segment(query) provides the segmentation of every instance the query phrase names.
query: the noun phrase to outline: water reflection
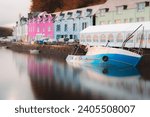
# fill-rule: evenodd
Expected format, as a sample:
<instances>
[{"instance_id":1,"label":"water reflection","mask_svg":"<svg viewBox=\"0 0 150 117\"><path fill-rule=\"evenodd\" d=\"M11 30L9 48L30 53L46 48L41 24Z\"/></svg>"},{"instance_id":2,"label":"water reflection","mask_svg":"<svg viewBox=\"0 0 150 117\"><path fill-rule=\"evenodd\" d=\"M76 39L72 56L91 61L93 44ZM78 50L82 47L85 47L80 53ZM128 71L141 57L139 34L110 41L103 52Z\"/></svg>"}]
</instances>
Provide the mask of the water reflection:
<instances>
[{"instance_id":1,"label":"water reflection","mask_svg":"<svg viewBox=\"0 0 150 117\"><path fill-rule=\"evenodd\" d=\"M67 64L52 60L48 60L38 59L32 56L28 60L28 68L34 92L38 99L43 99L46 95L46 99L149 99L150 97L150 82L142 80L140 75L137 69L131 67L127 68L119 68L112 66L102 66L104 65L96 66L91 66L71 65L67 65Z\"/></svg>"},{"instance_id":2,"label":"water reflection","mask_svg":"<svg viewBox=\"0 0 150 117\"><path fill-rule=\"evenodd\" d=\"M128 78L134 76L135 78L139 78L140 76L140 74L137 68L131 66L125 67L121 67L113 65L100 64L94 65L88 64L82 65L75 63L76 64L70 63L68 63L69 65L75 68L81 68L85 70L93 71L101 75L101 76L104 75L108 78L113 78L111 77L118 78L126 78L124 77Z\"/></svg>"},{"instance_id":3,"label":"water reflection","mask_svg":"<svg viewBox=\"0 0 150 117\"><path fill-rule=\"evenodd\" d=\"M31 87L29 77L27 73L27 69L26 64L27 60L27 56L23 54L14 53L14 52L4 49L0 49L0 99L15 99L26 99L24 100L31 99L35 99L33 94L31 90ZM25 67L22 67L23 66Z\"/></svg>"},{"instance_id":4,"label":"water reflection","mask_svg":"<svg viewBox=\"0 0 150 117\"><path fill-rule=\"evenodd\" d=\"M53 59L48 59L36 56L21 54L13 52L8 50L4 50L0 49L0 65L1 63L0 70L1 70L0 75L1 76L0 81L0 99L150 99L150 80L143 80L144 78L140 74L138 70L134 68L130 67L126 68L121 68L113 66L106 66L102 65L92 66L87 65L87 66L80 65L74 64L76 65L69 65L64 62Z\"/></svg>"}]
</instances>

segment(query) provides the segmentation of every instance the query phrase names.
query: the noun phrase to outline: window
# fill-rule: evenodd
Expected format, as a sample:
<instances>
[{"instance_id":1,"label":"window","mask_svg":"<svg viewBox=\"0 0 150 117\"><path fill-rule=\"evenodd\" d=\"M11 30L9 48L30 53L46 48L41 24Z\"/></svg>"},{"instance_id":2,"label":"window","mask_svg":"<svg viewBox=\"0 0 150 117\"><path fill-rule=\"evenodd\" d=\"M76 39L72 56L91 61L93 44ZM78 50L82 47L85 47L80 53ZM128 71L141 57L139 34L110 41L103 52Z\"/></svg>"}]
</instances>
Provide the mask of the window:
<instances>
[{"instance_id":1,"label":"window","mask_svg":"<svg viewBox=\"0 0 150 117\"><path fill-rule=\"evenodd\" d=\"M138 17L137 19L137 23L138 22L144 21L144 17Z\"/></svg>"},{"instance_id":2,"label":"window","mask_svg":"<svg viewBox=\"0 0 150 117\"><path fill-rule=\"evenodd\" d=\"M121 20L120 19L116 19L115 22L117 24L121 23Z\"/></svg>"},{"instance_id":3,"label":"window","mask_svg":"<svg viewBox=\"0 0 150 117\"><path fill-rule=\"evenodd\" d=\"M113 34L109 34L108 36L108 40L111 42L114 42L114 39Z\"/></svg>"},{"instance_id":4,"label":"window","mask_svg":"<svg viewBox=\"0 0 150 117\"><path fill-rule=\"evenodd\" d=\"M82 11L78 10L76 13L77 18L80 18L82 15Z\"/></svg>"},{"instance_id":5,"label":"window","mask_svg":"<svg viewBox=\"0 0 150 117\"><path fill-rule=\"evenodd\" d=\"M117 38L117 42L123 42L123 37L122 33L118 33Z\"/></svg>"},{"instance_id":6,"label":"window","mask_svg":"<svg viewBox=\"0 0 150 117\"><path fill-rule=\"evenodd\" d=\"M124 19L124 23L128 23L129 22L128 19Z\"/></svg>"},{"instance_id":7,"label":"window","mask_svg":"<svg viewBox=\"0 0 150 117\"><path fill-rule=\"evenodd\" d=\"M66 23L64 26L64 31L67 31L68 29L68 25Z\"/></svg>"},{"instance_id":8,"label":"window","mask_svg":"<svg viewBox=\"0 0 150 117\"><path fill-rule=\"evenodd\" d=\"M37 32L40 32L40 28L38 26L37 28Z\"/></svg>"},{"instance_id":9,"label":"window","mask_svg":"<svg viewBox=\"0 0 150 117\"><path fill-rule=\"evenodd\" d=\"M33 33L34 31L34 26L33 28ZM24 28L24 30L25 30L25 29Z\"/></svg>"},{"instance_id":10,"label":"window","mask_svg":"<svg viewBox=\"0 0 150 117\"><path fill-rule=\"evenodd\" d=\"M133 22L133 18L130 18L129 21L130 23Z\"/></svg>"},{"instance_id":11,"label":"window","mask_svg":"<svg viewBox=\"0 0 150 117\"><path fill-rule=\"evenodd\" d=\"M141 2L143 3L138 3L137 6L137 11L138 11L141 12L139 11L144 11L145 6L145 2Z\"/></svg>"},{"instance_id":12,"label":"window","mask_svg":"<svg viewBox=\"0 0 150 117\"><path fill-rule=\"evenodd\" d=\"M73 39L73 35L70 35L70 39Z\"/></svg>"},{"instance_id":13,"label":"window","mask_svg":"<svg viewBox=\"0 0 150 117\"><path fill-rule=\"evenodd\" d=\"M91 42L91 36L89 35L86 36L87 42Z\"/></svg>"},{"instance_id":14,"label":"window","mask_svg":"<svg viewBox=\"0 0 150 117\"><path fill-rule=\"evenodd\" d=\"M77 24L75 22L73 25L73 31L77 31Z\"/></svg>"},{"instance_id":15,"label":"window","mask_svg":"<svg viewBox=\"0 0 150 117\"><path fill-rule=\"evenodd\" d=\"M126 10L128 6L127 5L123 5L121 6L117 6L116 9L117 14L122 14L124 9L125 10Z\"/></svg>"},{"instance_id":16,"label":"window","mask_svg":"<svg viewBox=\"0 0 150 117\"><path fill-rule=\"evenodd\" d=\"M93 37L93 41L96 42L98 42L98 35L95 34Z\"/></svg>"},{"instance_id":17,"label":"window","mask_svg":"<svg viewBox=\"0 0 150 117\"><path fill-rule=\"evenodd\" d=\"M58 35L57 34L56 39L59 39L61 36L62 35Z\"/></svg>"},{"instance_id":18,"label":"window","mask_svg":"<svg viewBox=\"0 0 150 117\"><path fill-rule=\"evenodd\" d=\"M87 13L86 16L88 17L92 15L92 9L87 9Z\"/></svg>"},{"instance_id":19,"label":"window","mask_svg":"<svg viewBox=\"0 0 150 117\"><path fill-rule=\"evenodd\" d=\"M85 22L83 23L82 24L82 29L83 31L86 27L87 29L87 23Z\"/></svg>"},{"instance_id":20,"label":"window","mask_svg":"<svg viewBox=\"0 0 150 117\"><path fill-rule=\"evenodd\" d=\"M56 26L56 31L61 31L61 26L59 25Z\"/></svg>"},{"instance_id":21,"label":"window","mask_svg":"<svg viewBox=\"0 0 150 117\"><path fill-rule=\"evenodd\" d=\"M105 34L102 34L101 37L101 42L106 42L106 38Z\"/></svg>"},{"instance_id":22,"label":"window","mask_svg":"<svg viewBox=\"0 0 150 117\"><path fill-rule=\"evenodd\" d=\"M104 9L100 9L100 16L105 16L105 14L106 10Z\"/></svg>"},{"instance_id":23,"label":"window","mask_svg":"<svg viewBox=\"0 0 150 117\"><path fill-rule=\"evenodd\" d=\"M74 39L78 39L77 35L74 35Z\"/></svg>"},{"instance_id":24,"label":"window","mask_svg":"<svg viewBox=\"0 0 150 117\"><path fill-rule=\"evenodd\" d=\"M117 14L122 14L123 10L123 6L118 6L117 9Z\"/></svg>"},{"instance_id":25,"label":"window","mask_svg":"<svg viewBox=\"0 0 150 117\"><path fill-rule=\"evenodd\" d=\"M100 25L104 25L105 23L105 21L100 21Z\"/></svg>"},{"instance_id":26,"label":"window","mask_svg":"<svg viewBox=\"0 0 150 117\"><path fill-rule=\"evenodd\" d=\"M68 19L72 19L73 12L72 14L72 12L68 12L67 15L68 15Z\"/></svg>"},{"instance_id":27,"label":"window","mask_svg":"<svg viewBox=\"0 0 150 117\"><path fill-rule=\"evenodd\" d=\"M49 33L51 31L51 27L49 25L48 29Z\"/></svg>"},{"instance_id":28,"label":"window","mask_svg":"<svg viewBox=\"0 0 150 117\"><path fill-rule=\"evenodd\" d=\"M29 27L29 32L31 32L31 27Z\"/></svg>"},{"instance_id":29,"label":"window","mask_svg":"<svg viewBox=\"0 0 150 117\"><path fill-rule=\"evenodd\" d=\"M59 18L60 21L64 19L65 14L61 13L59 17L60 19Z\"/></svg>"}]
</instances>

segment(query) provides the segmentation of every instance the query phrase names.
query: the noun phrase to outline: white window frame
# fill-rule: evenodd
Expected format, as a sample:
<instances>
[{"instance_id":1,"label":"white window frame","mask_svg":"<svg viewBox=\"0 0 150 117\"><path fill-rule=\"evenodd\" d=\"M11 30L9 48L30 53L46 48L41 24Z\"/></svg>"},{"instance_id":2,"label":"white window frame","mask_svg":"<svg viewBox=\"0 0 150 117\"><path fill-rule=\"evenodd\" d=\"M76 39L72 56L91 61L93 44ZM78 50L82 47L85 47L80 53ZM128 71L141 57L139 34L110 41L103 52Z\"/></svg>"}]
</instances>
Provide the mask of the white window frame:
<instances>
[{"instance_id":1,"label":"white window frame","mask_svg":"<svg viewBox=\"0 0 150 117\"><path fill-rule=\"evenodd\" d=\"M141 3L137 3L137 11L140 12L144 11L145 7L145 2L139 2Z\"/></svg>"},{"instance_id":2,"label":"white window frame","mask_svg":"<svg viewBox=\"0 0 150 117\"><path fill-rule=\"evenodd\" d=\"M100 9L100 15L101 17L105 16L106 10L107 9Z\"/></svg>"},{"instance_id":3,"label":"white window frame","mask_svg":"<svg viewBox=\"0 0 150 117\"><path fill-rule=\"evenodd\" d=\"M116 7L117 11L116 9L117 14L122 14L123 12L124 7L122 6L118 6Z\"/></svg>"}]
</instances>

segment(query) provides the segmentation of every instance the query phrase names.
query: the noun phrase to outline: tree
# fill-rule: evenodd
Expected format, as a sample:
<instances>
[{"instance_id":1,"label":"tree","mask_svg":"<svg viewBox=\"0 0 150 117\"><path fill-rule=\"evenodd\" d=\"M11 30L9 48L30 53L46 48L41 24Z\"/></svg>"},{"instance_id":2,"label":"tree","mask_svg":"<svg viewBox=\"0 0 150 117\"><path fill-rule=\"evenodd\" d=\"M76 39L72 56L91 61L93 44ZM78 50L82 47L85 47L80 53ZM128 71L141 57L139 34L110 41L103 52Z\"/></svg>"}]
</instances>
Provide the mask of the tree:
<instances>
[{"instance_id":1,"label":"tree","mask_svg":"<svg viewBox=\"0 0 150 117\"><path fill-rule=\"evenodd\" d=\"M31 12L32 11L42 11L40 12L44 11L51 12L51 13L57 11L61 11L73 9L78 8L85 7L90 5L94 5L106 2L106 0L32 0Z\"/></svg>"}]
</instances>

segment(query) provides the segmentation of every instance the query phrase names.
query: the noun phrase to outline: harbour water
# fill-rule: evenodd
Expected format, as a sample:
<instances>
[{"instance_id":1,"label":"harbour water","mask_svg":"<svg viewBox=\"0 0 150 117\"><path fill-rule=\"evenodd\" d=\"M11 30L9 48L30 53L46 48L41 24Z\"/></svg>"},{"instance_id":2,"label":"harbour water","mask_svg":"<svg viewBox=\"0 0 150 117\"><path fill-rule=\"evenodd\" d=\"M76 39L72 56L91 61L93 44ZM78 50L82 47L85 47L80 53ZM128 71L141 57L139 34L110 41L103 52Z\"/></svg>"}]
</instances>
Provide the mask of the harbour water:
<instances>
[{"instance_id":1,"label":"harbour water","mask_svg":"<svg viewBox=\"0 0 150 117\"><path fill-rule=\"evenodd\" d=\"M150 99L150 81L147 75L143 75L139 69L130 67L122 68L117 67L113 66L106 66L102 65L92 66L88 65L86 66L74 64L76 65L68 65L65 61L61 61L56 59L48 58L26 54L17 53L10 50L0 48L0 100L35 100L39 99L46 100L63 100L94 99L134 99L132 100L139 99Z\"/></svg>"}]
</instances>

